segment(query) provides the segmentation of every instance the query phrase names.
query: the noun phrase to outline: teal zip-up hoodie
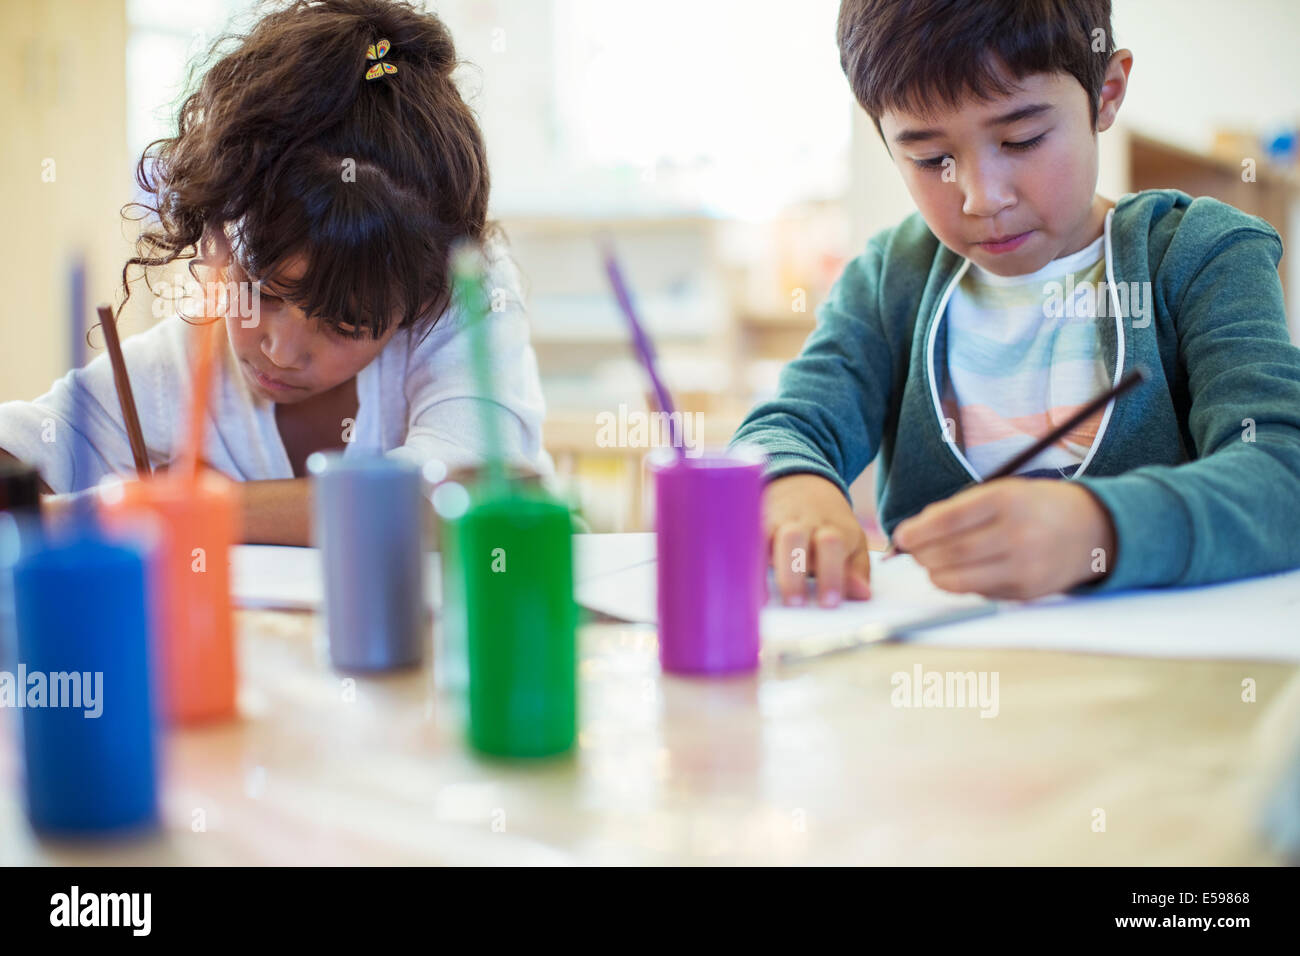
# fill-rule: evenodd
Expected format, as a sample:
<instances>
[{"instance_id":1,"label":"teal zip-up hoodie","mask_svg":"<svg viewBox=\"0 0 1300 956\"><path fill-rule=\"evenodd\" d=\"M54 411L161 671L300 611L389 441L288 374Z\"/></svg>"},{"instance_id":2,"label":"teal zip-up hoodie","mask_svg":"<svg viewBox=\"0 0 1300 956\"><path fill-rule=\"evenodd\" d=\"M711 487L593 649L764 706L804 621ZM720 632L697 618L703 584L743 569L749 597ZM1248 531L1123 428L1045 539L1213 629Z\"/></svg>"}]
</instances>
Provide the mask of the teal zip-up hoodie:
<instances>
[{"instance_id":1,"label":"teal zip-up hoodie","mask_svg":"<svg viewBox=\"0 0 1300 956\"><path fill-rule=\"evenodd\" d=\"M1271 225L1221 202L1172 190L1152 190L1121 197L1104 221L1108 314L1094 319L1112 381L1137 364L1147 367L1151 379L1109 405L1087 458L1069 479L1085 485L1110 511L1118 538L1108 577L1079 591L1197 584L1300 567L1300 350L1290 343L1278 267L1282 241ZM731 440L759 445L768 454L767 480L799 472L822 475L848 493L847 486L879 455L877 494L880 521L888 534L901 520L979 480L945 430L939 398L946 354L943 315L952 289L971 263L940 244L918 213L871 238L864 252L848 264L817 313L817 325L801 352L781 373L778 397L754 407Z\"/></svg>"}]
</instances>

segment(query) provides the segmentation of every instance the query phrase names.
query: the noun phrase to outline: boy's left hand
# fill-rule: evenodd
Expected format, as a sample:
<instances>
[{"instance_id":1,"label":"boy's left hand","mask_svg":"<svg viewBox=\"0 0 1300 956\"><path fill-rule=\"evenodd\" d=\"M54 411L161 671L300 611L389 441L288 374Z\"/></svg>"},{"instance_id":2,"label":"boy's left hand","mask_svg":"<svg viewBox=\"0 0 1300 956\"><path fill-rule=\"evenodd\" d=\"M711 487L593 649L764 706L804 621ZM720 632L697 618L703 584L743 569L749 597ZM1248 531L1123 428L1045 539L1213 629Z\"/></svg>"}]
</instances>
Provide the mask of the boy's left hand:
<instances>
[{"instance_id":1,"label":"boy's left hand","mask_svg":"<svg viewBox=\"0 0 1300 956\"><path fill-rule=\"evenodd\" d=\"M1008 477L977 485L930 506L895 527L893 542L928 570L935 586L954 592L975 592L994 598L1029 599L1062 591L1103 578L1115 559L1115 533L1108 510L1083 486L1067 480L1033 479Z\"/></svg>"}]
</instances>

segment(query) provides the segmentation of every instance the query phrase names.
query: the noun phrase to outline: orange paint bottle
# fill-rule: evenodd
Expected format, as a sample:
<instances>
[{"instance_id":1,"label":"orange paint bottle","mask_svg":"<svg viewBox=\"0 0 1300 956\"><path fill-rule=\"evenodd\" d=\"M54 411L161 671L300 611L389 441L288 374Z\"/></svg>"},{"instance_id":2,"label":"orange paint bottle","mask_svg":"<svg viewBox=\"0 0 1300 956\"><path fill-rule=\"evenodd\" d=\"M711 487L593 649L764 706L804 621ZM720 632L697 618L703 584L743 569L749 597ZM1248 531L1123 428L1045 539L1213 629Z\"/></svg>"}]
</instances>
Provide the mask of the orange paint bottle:
<instances>
[{"instance_id":1,"label":"orange paint bottle","mask_svg":"<svg viewBox=\"0 0 1300 956\"><path fill-rule=\"evenodd\" d=\"M170 723L189 724L227 719L236 715L237 671L229 567L229 549L239 538L238 502L233 482L212 470L205 470L194 476L170 473L102 488L100 502L104 524L111 532L128 533L148 525L157 536L155 559L149 567L149 595L156 632L154 639L156 670L163 714Z\"/></svg>"},{"instance_id":2,"label":"orange paint bottle","mask_svg":"<svg viewBox=\"0 0 1300 956\"><path fill-rule=\"evenodd\" d=\"M237 683L229 566L230 547L240 539L238 501L233 481L199 464L220 321L207 321L196 329L197 344L188 439L174 470L118 485L108 485L100 494L104 524L114 532L156 534L157 555L147 571L155 634L155 667L163 713L169 722L187 724L235 717Z\"/></svg>"}]
</instances>

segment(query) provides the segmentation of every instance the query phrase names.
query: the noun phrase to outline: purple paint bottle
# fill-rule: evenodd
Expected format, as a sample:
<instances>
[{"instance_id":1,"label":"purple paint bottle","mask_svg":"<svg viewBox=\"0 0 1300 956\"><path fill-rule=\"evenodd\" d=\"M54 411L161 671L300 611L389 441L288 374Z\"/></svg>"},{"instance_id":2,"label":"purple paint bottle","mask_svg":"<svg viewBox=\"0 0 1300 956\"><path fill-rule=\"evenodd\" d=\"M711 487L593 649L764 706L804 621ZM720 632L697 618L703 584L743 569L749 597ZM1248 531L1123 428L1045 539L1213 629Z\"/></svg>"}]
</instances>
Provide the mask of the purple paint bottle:
<instances>
[{"instance_id":1,"label":"purple paint bottle","mask_svg":"<svg viewBox=\"0 0 1300 956\"><path fill-rule=\"evenodd\" d=\"M656 508L659 648L663 671L681 674L720 674L752 671L758 666L760 645L759 615L766 598L766 569L762 523L763 456L757 449L737 446L725 451L706 452L696 457L680 457L670 448L652 453L647 461L654 477Z\"/></svg>"}]
</instances>

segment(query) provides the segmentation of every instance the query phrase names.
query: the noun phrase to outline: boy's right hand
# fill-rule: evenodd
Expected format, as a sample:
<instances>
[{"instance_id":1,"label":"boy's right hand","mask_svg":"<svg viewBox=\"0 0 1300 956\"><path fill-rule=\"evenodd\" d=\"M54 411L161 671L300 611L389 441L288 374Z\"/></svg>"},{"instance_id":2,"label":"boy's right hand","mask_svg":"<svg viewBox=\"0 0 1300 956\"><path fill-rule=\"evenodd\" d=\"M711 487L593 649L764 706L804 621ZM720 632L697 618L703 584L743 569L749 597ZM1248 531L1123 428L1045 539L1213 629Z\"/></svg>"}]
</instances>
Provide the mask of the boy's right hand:
<instances>
[{"instance_id":1,"label":"boy's right hand","mask_svg":"<svg viewBox=\"0 0 1300 956\"><path fill-rule=\"evenodd\" d=\"M838 606L842 595L854 599L870 598L870 567L866 536L848 502L836 485L821 476L810 474L795 474L772 480L763 493L764 526L768 556L774 569L777 585L785 604L804 604L807 575L816 575L818 602L824 606Z\"/></svg>"}]
</instances>

